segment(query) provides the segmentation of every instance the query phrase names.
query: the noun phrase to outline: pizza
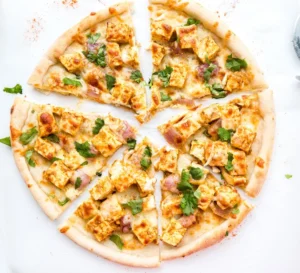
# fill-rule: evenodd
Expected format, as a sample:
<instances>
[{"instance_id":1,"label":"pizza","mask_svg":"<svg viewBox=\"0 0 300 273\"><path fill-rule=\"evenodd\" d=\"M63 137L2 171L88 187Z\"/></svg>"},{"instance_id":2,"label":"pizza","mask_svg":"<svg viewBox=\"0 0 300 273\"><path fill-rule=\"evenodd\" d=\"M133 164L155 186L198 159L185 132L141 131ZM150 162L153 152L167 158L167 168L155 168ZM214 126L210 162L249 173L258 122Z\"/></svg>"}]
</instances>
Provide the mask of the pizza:
<instances>
[{"instance_id":1,"label":"pizza","mask_svg":"<svg viewBox=\"0 0 300 273\"><path fill-rule=\"evenodd\" d=\"M153 114L159 110L167 107L176 106L194 108L200 98L213 98L218 99L223 98L232 93L243 91L257 91L267 88L263 76L254 59L240 40L215 14L206 10L198 3L190 1L160 0L151 0L149 9L151 14L151 48L153 63L153 74L150 81L151 89L151 101L150 114Z\"/></svg>"},{"instance_id":2,"label":"pizza","mask_svg":"<svg viewBox=\"0 0 300 273\"><path fill-rule=\"evenodd\" d=\"M108 160L120 147L135 140L135 129L126 122L109 115L103 116L96 114L86 114L55 106L33 103L17 97L11 109L11 121L10 125L11 137L11 144L16 163L28 187L41 208L51 219L55 219L84 191L86 187L96 175L100 175Z\"/></svg>"},{"instance_id":3,"label":"pizza","mask_svg":"<svg viewBox=\"0 0 300 273\"><path fill-rule=\"evenodd\" d=\"M188 154L182 153L177 149L172 149L165 147L159 151L159 160L156 166L157 169L164 172L163 178L161 182L162 201L160 206L162 217L161 221L162 229L161 241L163 242L161 250L161 260L167 260L185 256L201 249L211 246L227 236L237 225L241 223L250 211L252 210L253 206L243 199L236 189L231 185L223 181L218 180L210 171L198 162L196 158Z\"/></svg>"},{"instance_id":4,"label":"pizza","mask_svg":"<svg viewBox=\"0 0 300 273\"><path fill-rule=\"evenodd\" d=\"M149 0L152 64L153 73L147 84L143 78L140 68L139 46L135 38L132 16L132 4L125 2L94 12L63 34L45 54L30 77L28 83L41 91L71 95L101 103L127 107L133 111L141 126L148 121L160 110L171 107L185 108L184 112L167 120L161 120L158 129L166 141L164 145L157 145L160 140L138 135L138 130L127 122L108 114L86 113L63 107L35 103L18 96L11 109L10 138L0 139L3 144L11 144L16 163L28 187L42 209L52 220L57 219L70 206L78 206L72 202L77 198L82 202L59 228L60 232L82 247L104 258L121 264L138 267L158 267L161 261L183 257L221 241L244 220L254 207L247 198L257 196L266 180L272 153L275 131L275 122L273 93L269 88L254 58L236 35L214 14L193 0ZM22 93L21 85L16 85L15 90L5 89L11 93ZM121 158L117 152L121 147L124 152ZM150 97L147 102L147 85ZM88 198L82 194L88 191Z\"/></svg>"},{"instance_id":5,"label":"pizza","mask_svg":"<svg viewBox=\"0 0 300 273\"><path fill-rule=\"evenodd\" d=\"M196 159L201 165L210 167L214 173L220 173L225 181L230 185L240 187L244 189L248 195L255 197L260 191L266 178L273 148L275 124L273 100L273 95L271 90L266 90L260 93L251 95L245 95L232 100L227 103L214 103L206 107L200 107L193 111L175 117L165 124L159 126L159 129L170 144L188 153Z\"/></svg>"},{"instance_id":6,"label":"pizza","mask_svg":"<svg viewBox=\"0 0 300 273\"><path fill-rule=\"evenodd\" d=\"M158 221L154 193L154 187L156 180L154 176L155 172L152 162L156 149L148 139L144 139L134 147L132 146L126 152L121 160L115 160L108 170L108 175L101 177L90 191L90 197L78 207L76 211L60 229L62 233L66 234L69 238L85 248L107 259L131 266L153 267L159 265L158 226Z\"/></svg>"},{"instance_id":7,"label":"pizza","mask_svg":"<svg viewBox=\"0 0 300 273\"><path fill-rule=\"evenodd\" d=\"M92 13L78 24L67 31L59 38L43 57L28 80L29 84L40 90L60 93L64 95L71 95L93 100L100 103L111 104L127 107L133 110L137 114L137 118L141 123L144 120L147 108L146 101L146 91L142 75L139 69L139 63L138 48L135 38L131 15L131 5L127 3L123 3L104 9L97 13Z\"/></svg>"}]
</instances>

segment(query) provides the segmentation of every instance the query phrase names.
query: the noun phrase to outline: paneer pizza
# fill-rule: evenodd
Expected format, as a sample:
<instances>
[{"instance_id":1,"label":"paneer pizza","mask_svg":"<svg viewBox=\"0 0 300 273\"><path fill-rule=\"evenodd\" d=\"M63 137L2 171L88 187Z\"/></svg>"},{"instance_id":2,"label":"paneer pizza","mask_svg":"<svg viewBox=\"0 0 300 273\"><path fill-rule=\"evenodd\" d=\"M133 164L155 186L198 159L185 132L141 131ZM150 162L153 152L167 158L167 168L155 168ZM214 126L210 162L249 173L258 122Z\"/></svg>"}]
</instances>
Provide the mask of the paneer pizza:
<instances>
[{"instance_id":1,"label":"paneer pizza","mask_svg":"<svg viewBox=\"0 0 300 273\"><path fill-rule=\"evenodd\" d=\"M100 175L108 160L119 148L135 139L135 129L126 122L110 115L102 116L95 114L85 114L68 109L49 105L40 105L27 101L22 98L17 98L11 109L11 121L10 125L11 135L11 143L16 163L28 187L43 210L51 219L57 218L68 206L72 201L80 195L95 176Z\"/></svg>"},{"instance_id":2,"label":"paneer pizza","mask_svg":"<svg viewBox=\"0 0 300 273\"><path fill-rule=\"evenodd\" d=\"M275 131L275 121L273 93L268 87L263 75L253 57L240 40L217 16L194 0L149 0L152 65L153 74L147 84L140 70L139 45L136 40L132 17L132 4L125 1L91 14L62 35L45 54L30 77L28 83L41 91L71 95L101 103L130 108L142 127L160 110L171 107L185 107L185 112L168 120L162 116L158 129L167 141L159 147L159 138L151 140L150 130L157 130L148 126L149 136L138 135L138 130L125 120L114 117L110 114L85 113L68 108L31 102L21 97L16 98L11 110L10 137L0 142L11 145L16 164L34 198L51 220L59 218L69 206L77 208L59 228L60 232L82 247L106 259L125 265L139 267L158 267L161 261L183 257L221 241L242 222L254 207L246 198L258 196L266 179L271 160ZM77 197L80 205L73 202ZM88 192L88 197L80 194Z\"/></svg>"}]
</instances>

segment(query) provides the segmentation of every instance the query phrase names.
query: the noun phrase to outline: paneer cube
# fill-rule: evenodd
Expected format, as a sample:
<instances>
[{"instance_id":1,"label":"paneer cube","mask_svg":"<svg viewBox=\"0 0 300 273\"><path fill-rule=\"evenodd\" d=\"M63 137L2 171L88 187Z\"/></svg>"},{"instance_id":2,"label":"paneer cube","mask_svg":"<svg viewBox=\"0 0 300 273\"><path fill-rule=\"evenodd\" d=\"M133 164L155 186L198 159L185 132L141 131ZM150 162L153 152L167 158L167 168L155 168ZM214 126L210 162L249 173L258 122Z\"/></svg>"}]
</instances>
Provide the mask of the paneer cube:
<instances>
[{"instance_id":1,"label":"paneer cube","mask_svg":"<svg viewBox=\"0 0 300 273\"><path fill-rule=\"evenodd\" d=\"M241 125L242 126L239 126L234 134L231 139L231 145L236 148L240 149L248 153L250 150L255 138L256 138L256 132L249 128L245 126Z\"/></svg>"},{"instance_id":2,"label":"paneer cube","mask_svg":"<svg viewBox=\"0 0 300 273\"><path fill-rule=\"evenodd\" d=\"M154 67L155 66L159 66L161 63L164 57L167 53L167 48L161 45L156 43L152 43L151 47L152 53L152 58Z\"/></svg>"},{"instance_id":3,"label":"paneer cube","mask_svg":"<svg viewBox=\"0 0 300 273\"><path fill-rule=\"evenodd\" d=\"M66 167L61 160L57 161L56 161L53 163L52 164L48 170L44 171L43 176L43 180L44 180L53 184L57 187L61 189L63 189L66 184L67 184L69 180L72 177L73 173L74 172L67 167Z\"/></svg>"},{"instance_id":4,"label":"paneer cube","mask_svg":"<svg viewBox=\"0 0 300 273\"><path fill-rule=\"evenodd\" d=\"M79 130L81 125L83 121L83 116L79 114L74 112L64 111L62 114L62 116L60 122L60 129L69 134L73 136L75 136Z\"/></svg>"},{"instance_id":5,"label":"paneer cube","mask_svg":"<svg viewBox=\"0 0 300 273\"><path fill-rule=\"evenodd\" d=\"M56 152L56 150L54 146L50 141L43 139L39 137L38 137L35 143L34 150L44 157L45 158L49 160L50 160L55 156Z\"/></svg>"},{"instance_id":6,"label":"paneer cube","mask_svg":"<svg viewBox=\"0 0 300 273\"><path fill-rule=\"evenodd\" d=\"M246 155L244 151L240 151L236 150L230 152L233 154L233 158L232 162L233 166L233 170L231 172L230 170L230 175L242 175L242 176L247 174L247 168Z\"/></svg>"},{"instance_id":7,"label":"paneer cube","mask_svg":"<svg viewBox=\"0 0 300 273\"><path fill-rule=\"evenodd\" d=\"M166 23L162 22L152 21L151 24L151 30L152 40L158 42L168 42L171 38L174 31L174 28L170 25Z\"/></svg>"},{"instance_id":8,"label":"paneer cube","mask_svg":"<svg viewBox=\"0 0 300 273\"><path fill-rule=\"evenodd\" d=\"M177 163L179 152L177 149L170 149L167 147L165 147L160 150L160 160L157 165L157 169L166 172L175 173L177 169Z\"/></svg>"},{"instance_id":9,"label":"paneer cube","mask_svg":"<svg viewBox=\"0 0 300 273\"><path fill-rule=\"evenodd\" d=\"M221 110L220 106L216 104L213 104L203 109L200 114L202 121L202 122L207 124L220 118L221 118Z\"/></svg>"},{"instance_id":10,"label":"paneer cube","mask_svg":"<svg viewBox=\"0 0 300 273\"><path fill-rule=\"evenodd\" d=\"M122 61L127 65L137 69L139 68L139 64L138 49L136 46L126 45L124 46L123 46L121 50L122 52Z\"/></svg>"},{"instance_id":11,"label":"paneer cube","mask_svg":"<svg viewBox=\"0 0 300 273\"><path fill-rule=\"evenodd\" d=\"M90 198L91 199L89 199L81 204L77 209L75 213L81 218L84 220L87 220L93 217L98 214L98 209L96 204L95 201Z\"/></svg>"},{"instance_id":12,"label":"paneer cube","mask_svg":"<svg viewBox=\"0 0 300 273\"><path fill-rule=\"evenodd\" d=\"M198 188L199 193L200 191L200 197L198 200L198 207L203 210L205 210L208 208L214 197L215 191L215 189L211 187L210 186L208 183L202 183Z\"/></svg>"},{"instance_id":13,"label":"paneer cube","mask_svg":"<svg viewBox=\"0 0 300 273\"><path fill-rule=\"evenodd\" d=\"M44 111L38 115L39 132L39 136L42 137L48 136L48 135L57 133L59 130L52 112L48 111Z\"/></svg>"},{"instance_id":14,"label":"paneer cube","mask_svg":"<svg viewBox=\"0 0 300 273\"><path fill-rule=\"evenodd\" d=\"M108 157L115 153L122 145L122 144L118 139L116 135L113 132L108 126L103 126L99 133L92 139L92 143L95 148L105 157Z\"/></svg>"},{"instance_id":15,"label":"paneer cube","mask_svg":"<svg viewBox=\"0 0 300 273\"><path fill-rule=\"evenodd\" d=\"M194 47L194 51L202 62L205 63L206 63L208 59L210 61L214 59L217 55L220 50L219 46L218 45L211 36L208 36L197 42L196 47Z\"/></svg>"},{"instance_id":16,"label":"paneer cube","mask_svg":"<svg viewBox=\"0 0 300 273\"><path fill-rule=\"evenodd\" d=\"M83 58L81 54L77 52L73 53L70 53L62 55L59 58L60 61L67 70L71 73L77 72L81 70L84 66L84 62Z\"/></svg>"},{"instance_id":17,"label":"paneer cube","mask_svg":"<svg viewBox=\"0 0 300 273\"><path fill-rule=\"evenodd\" d=\"M237 205L241 202L241 198L238 192L234 187L222 185L222 186L216 188L216 194L215 198L218 206L223 210L230 208L232 208Z\"/></svg>"},{"instance_id":18,"label":"paneer cube","mask_svg":"<svg viewBox=\"0 0 300 273\"><path fill-rule=\"evenodd\" d=\"M100 178L97 183L90 191L90 193L93 199L96 200L102 200L106 198L107 198L107 196L113 192L114 188L114 187L108 175L104 177Z\"/></svg>"},{"instance_id":19,"label":"paneer cube","mask_svg":"<svg viewBox=\"0 0 300 273\"><path fill-rule=\"evenodd\" d=\"M240 124L241 120L241 114L239 108L235 105L230 104L226 104L221 108L222 114L222 127L228 130L230 129L234 131L235 131Z\"/></svg>"},{"instance_id":20,"label":"paneer cube","mask_svg":"<svg viewBox=\"0 0 300 273\"><path fill-rule=\"evenodd\" d=\"M176 27L177 39L179 40L179 44L182 49L191 49L196 47L197 45L197 26L195 25L192 25L188 26Z\"/></svg>"},{"instance_id":21,"label":"paneer cube","mask_svg":"<svg viewBox=\"0 0 300 273\"><path fill-rule=\"evenodd\" d=\"M246 89L249 88L254 77L252 73L251 72L241 71L237 71L239 72L234 72L229 74L227 80L226 84L224 88L225 90L230 92L237 91L241 91Z\"/></svg>"},{"instance_id":22,"label":"paneer cube","mask_svg":"<svg viewBox=\"0 0 300 273\"><path fill-rule=\"evenodd\" d=\"M222 170L222 174L226 182L230 185L239 187L243 187L247 185L247 178L244 176L235 175L235 176L228 174L229 173L225 170Z\"/></svg>"},{"instance_id":23,"label":"paneer cube","mask_svg":"<svg viewBox=\"0 0 300 273\"><path fill-rule=\"evenodd\" d=\"M73 150L71 152L67 153L66 154L64 158L63 162L66 166L72 170L76 170L85 160L77 151Z\"/></svg>"},{"instance_id":24,"label":"paneer cube","mask_svg":"<svg viewBox=\"0 0 300 273\"><path fill-rule=\"evenodd\" d=\"M149 195L148 196L143 198L143 212L145 212L153 210L156 208L155 200L154 195L151 194Z\"/></svg>"},{"instance_id":25,"label":"paneer cube","mask_svg":"<svg viewBox=\"0 0 300 273\"><path fill-rule=\"evenodd\" d=\"M183 214L182 210L180 206L182 196L178 195L169 195L162 201L161 205L162 215L165 217L170 218L173 216L179 215Z\"/></svg>"},{"instance_id":26,"label":"paneer cube","mask_svg":"<svg viewBox=\"0 0 300 273\"><path fill-rule=\"evenodd\" d=\"M207 141L199 139L196 139L192 141L191 145L190 154L194 156L199 159L202 164L205 164L205 150Z\"/></svg>"},{"instance_id":27,"label":"paneer cube","mask_svg":"<svg viewBox=\"0 0 300 273\"><path fill-rule=\"evenodd\" d=\"M133 184L135 183L135 179L131 176L135 174L134 173L130 165L128 164L122 163L122 162L118 160L113 163L109 170L110 178L113 185L116 189L119 192L123 192L127 189Z\"/></svg>"},{"instance_id":28,"label":"paneer cube","mask_svg":"<svg viewBox=\"0 0 300 273\"><path fill-rule=\"evenodd\" d=\"M171 74L169 86L173 87L182 88L183 88L184 85L187 77L188 72L188 68L186 65L182 64L177 64L172 66L173 70Z\"/></svg>"},{"instance_id":29,"label":"paneer cube","mask_svg":"<svg viewBox=\"0 0 300 273\"><path fill-rule=\"evenodd\" d=\"M108 22L107 24L106 35L106 39L108 42L125 43L131 43L132 41L133 33L132 29L128 24L124 23L116 23Z\"/></svg>"},{"instance_id":30,"label":"paneer cube","mask_svg":"<svg viewBox=\"0 0 300 273\"><path fill-rule=\"evenodd\" d=\"M140 220L133 222L132 229L133 232L141 243L144 245L147 245L151 243L156 241L157 239L158 234L157 227L152 226L150 222L146 219L141 219L143 220Z\"/></svg>"},{"instance_id":31,"label":"paneer cube","mask_svg":"<svg viewBox=\"0 0 300 273\"><path fill-rule=\"evenodd\" d=\"M115 194L111 196L103 202L101 203L100 208L100 214L103 220L106 221L110 222L114 222L118 220L124 215L124 211L121 205L118 201L118 199L116 195Z\"/></svg>"},{"instance_id":32,"label":"paneer cube","mask_svg":"<svg viewBox=\"0 0 300 273\"><path fill-rule=\"evenodd\" d=\"M175 247L176 246L180 243L184 236L187 230L187 228L183 227L181 223L180 222L174 218L172 218L165 229L164 229L161 237L162 241L166 243Z\"/></svg>"},{"instance_id":33,"label":"paneer cube","mask_svg":"<svg viewBox=\"0 0 300 273\"><path fill-rule=\"evenodd\" d=\"M135 91L132 85L127 84L124 82L120 83L116 83L114 87L111 91L111 94L113 98L115 103L122 105L128 106L130 102L131 99L135 93Z\"/></svg>"},{"instance_id":34,"label":"paneer cube","mask_svg":"<svg viewBox=\"0 0 300 273\"><path fill-rule=\"evenodd\" d=\"M219 141L214 141L216 142L208 142L206 146L205 153L205 158L208 163L208 165L213 166L220 166L218 167L224 166L227 164L228 158L228 147L227 143Z\"/></svg>"},{"instance_id":35,"label":"paneer cube","mask_svg":"<svg viewBox=\"0 0 300 273\"><path fill-rule=\"evenodd\" d=\"M89 221L86 225L86 229L94 235L97 241L101 242L108 238L117 228L117 225L114 223L103 221L101 216L99 215L97 215Z\"/></svg>"},{"instance_id":36,"label":"paneer cube","mask_svg":"<svg viewBox=\"0 0 300 273\"><path fill-rule=\"evenodd\" d=\"M187 139L198 131L201 127L201 125L197 122L193 116L186 116L186 117L175 124L173 125L174 129L182 135L183 139Z\"/></svg>"},{"instance_id":37,"label":"paneer cube","mask_svg":"<svg viewBox=\"0 0 300 273\"><path fill-rule=\"evenodd\" d=\"M147 174L147 173L141 170L134 170L133 173L133 177L135 180L135 181L137 184L142 196L145 196L154 192L154 185L156 181L156 178L150 178Z\"/></svg>"},{"instance_id":38,"label":"paneer cube","mask_svg":"<svg viewBox=\"0 0 300 273\"><path fill-rule=\"evenodd\" d=\"M122 60L120 47L119 44L115 43L107 43L106 48L107 55L108 59L108 63L111 68L122 66L123 62Z\"/></svg>"}]
</instances>

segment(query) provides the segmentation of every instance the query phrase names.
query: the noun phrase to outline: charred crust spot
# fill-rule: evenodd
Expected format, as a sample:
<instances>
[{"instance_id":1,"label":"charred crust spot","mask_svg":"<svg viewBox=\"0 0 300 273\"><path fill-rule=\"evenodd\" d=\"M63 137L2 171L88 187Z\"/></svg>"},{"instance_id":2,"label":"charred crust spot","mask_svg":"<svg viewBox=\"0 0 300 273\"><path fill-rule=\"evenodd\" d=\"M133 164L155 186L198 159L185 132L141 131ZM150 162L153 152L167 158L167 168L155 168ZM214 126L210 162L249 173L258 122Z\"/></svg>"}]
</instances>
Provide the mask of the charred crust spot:
<instances>
[{"instance_id":1,"label":"charred crust spot","mask_svg":"<svg viewBox=\"0 0 300 273\"><path fill-rule=\"evenodd\" d=\"M90 15L92 16L96 15L96 12L91 12Z\"/></svg>"},{"instance_id":2,"label":"charred crust spot","mask_svg":"<svg viewBox=\"0 0 300 273\"><path fill-rule=\"evenodd\" d=\"M109 13L112 14L117 14L117 10L115 8L111 7L109 9Z\"/></svg>"},{"instance_id":3,"label":"charred crust spot","mask_svg":"<svg viewBox=\"0 0 300 273\"><path fill-rule=\"evenodd\" d=\"M261 158L259 157L257 158L256 159L256 165L261 168L264 168L265 161Z\"/></svg>"},{"instance_id":4,"label":"charred crust spot","mask_svg":"<svg viewBox=\"0 0 300 273\"><path fill-rule=\"evenodd\" d=\"M27 187L30 188L34 185L31 184L28 184Z\"/></svg>"},{"instance_id":5,"label":"charred crust spot","mask_svg":"<svg viewBox=\"0 0 300 273\"><path fill-rule=\"evenodd\" d=\"M11 108L10 112L11 116L13 113L15 105L14 107L14 104Z\"/></svg>"},{"instance_id":6,"label":"charred crust spot","mask_svg":"<svg viewBox=\"0 0 300 273\"><path fill-rule=\"evenodd\" d=\"M62 233L66 233L69 229L69 227L67 226L63 227L60 229L61 234Z\"/></svg>"},{"instance_id":7,"label":"charred crust spot","mask_svg":"<svg viewBox=\"0 0 300 273\"><path fill-rule=\"evenodd\" d=\"M217 28L219 24L219 22L215 22L213 25L213 28Z\"/></svg>"},{"instance_id":8,"label":"charred crust spot","mask_svg":"<svg viewBox=\"0 0 300 273\"><path fill-rule=\"evenodd\" d=\"M229 30L226 34L225 36L225 40L229 40L232 34L233 33Z\"/></svg>"}]
</instances>

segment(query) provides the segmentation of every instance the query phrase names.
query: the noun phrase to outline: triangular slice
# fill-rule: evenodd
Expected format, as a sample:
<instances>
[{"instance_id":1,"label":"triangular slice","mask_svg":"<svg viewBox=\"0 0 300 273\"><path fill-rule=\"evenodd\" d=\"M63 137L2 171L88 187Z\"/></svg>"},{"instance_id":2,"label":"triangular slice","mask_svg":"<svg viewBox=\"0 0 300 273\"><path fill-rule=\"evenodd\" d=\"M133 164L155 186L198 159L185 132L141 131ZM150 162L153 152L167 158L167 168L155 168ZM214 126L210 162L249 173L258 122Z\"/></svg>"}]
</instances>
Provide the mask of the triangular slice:
<instances>
[{"instance_id":1,"label":"triangular slice","mask_svg":"<svg viewBox=\"0 0 300 273\"><path fill-rule=\"evenodd\" d=\"M267 90L253 95L244 95L233 100L227 103L217 104L213 104L204 108L200 108L174 118L166 124L159 126L159 129L170 144L190 154L202 164L211 167L213 172L217 173L221 173L226 182L234 186L238 186L244 189L248 195L255 197L260 191L266 179L273 148L275 129L274 104L272 91Z\"/></svg>"},{"instance_id":2,"label":"triangular slice","mask_svg":"<svg viewBox=\"0 0 300 273\"><path fill-rule=\"evenodd\" d=\"M126 122L108 115L104 116L96 114L85 114L68 109L47 105L40 105L27 101L22 98L17 98L11 110L11 143L16 163L28 187L36 200L47 215L52 219L57 218L75 198L79 196L90 182L105 166L108 159L126 142L135 138L135 129Z\"/></svg>"},{"instance_id":3,"label":"triangular slice","mask_svg":"<svg viewBox=\"0 0 300 273\"><path fill-rule=\"evenodd\" d=\"M37 89L60 93L64 95L71 95L94 100L100 103L120 105L131 108L136 113L139 121L143 122L144 114L146 107L146 90L144 85L139 83L143 81L139 66L138 48L135 39L131 15L131 5L128 3L123 3L104 9L96 13L92 13L78 24L67 31L61 36L47 52L39 63L27 83L33 85Z\"/></svg>"},{"instance_id":4,"label":"triangular slice","mask_svg":"<svg viewBox=\"0 0 300 273\"><path fill-rule=\"evenodd\" d=\"M232 186L219 181L205 168L198 163L196 159L189 155L185 154L181 154L175 149L163 148L160 152L160 160L157 166L158 169L164 172L164 177L161 182L162 196L161 208L162 214L161 224L162 226L162 234L161 239L163 243L161 250L161 256L162 260L172 259L185 256L210 246L220 241L224 238L244 220L247 215L253 208L250 204L243 200L237 190Z\"/></svg>"},{"instance_id":5,"label":"triangular slice","mask_svg":"<svg viewBox=\"0 0 300 273\"><path fill-rule=\"evenodd\" d=\"M133 149L126 152L122 160L116 160L110 167L108 176L100 178L98 182L90 191L90 198L81 204L75 212L65 224L60 227L60 231L65 234L72 240L81 246L92 252L105 258L125 265L141 267L154 267L159 265L158 224L156 206L154 196L155 173L152 161L152 156L156 152L153 146L146 138Z\"/></svg>"},{"instance_id":6,"label":"triangular slice","mask_svg":"<svg viewBox=\"0 0 300 273\"><path fill-rule=\"evenodd\" d=\"M192 1L164 0L150 0L151 24L152 43L151 48L153 59L154 72L150 84L152 88L152 101L151 112L154 113L160 109L176 105L181 105L192 109L195 105L195 99L200 99L205 97L222 98L231 93L247 90L258 91L268 88L259 69L253 57L240 40L215 14L207 10L198 3Z\"/></svg>"}]
</instances>

